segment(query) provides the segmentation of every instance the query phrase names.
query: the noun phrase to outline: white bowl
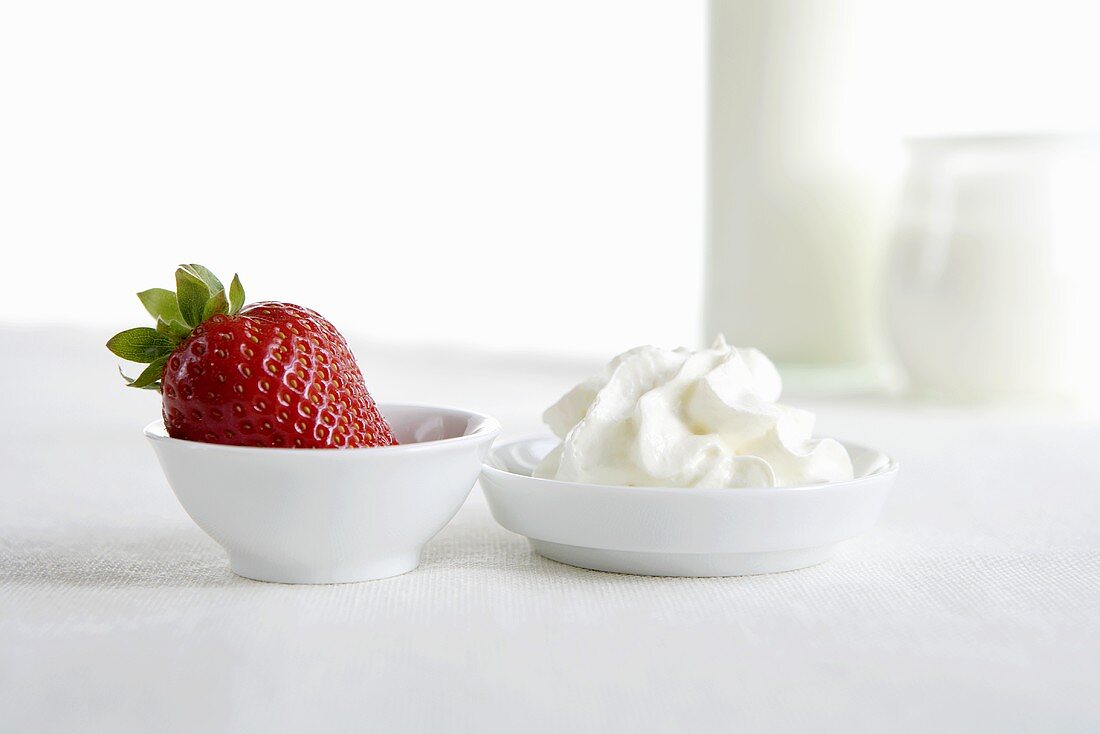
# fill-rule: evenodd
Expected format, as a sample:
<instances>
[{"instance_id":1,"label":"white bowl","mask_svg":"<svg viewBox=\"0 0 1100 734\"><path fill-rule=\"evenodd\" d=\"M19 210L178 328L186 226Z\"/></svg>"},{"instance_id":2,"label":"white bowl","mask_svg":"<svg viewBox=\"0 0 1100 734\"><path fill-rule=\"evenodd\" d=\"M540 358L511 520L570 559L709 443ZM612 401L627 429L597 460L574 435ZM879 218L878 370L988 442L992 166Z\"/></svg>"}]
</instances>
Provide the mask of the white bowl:
<instances>
[{"instance_id":1,"label":"white bowl","mask_svg":"<svg viewBox=\"0 0 1100 734\"><path fill-rule=\"evenodd\" d=\"M482 485L494 518L507 529L527 537L536 553L563 563L601 571L660 576L732 576L786 571L817 564L831 557L840 543L873 527L898 470L896 462L880 452L846 443L858 477L849 481L798 487L730 489L685 489L612 486L565 482L531 477L532 469L558 442L552 438L530 438L501 445L491 452L482 473Z\"/></svg>"},{"instance_id":2,"label":"white bowl","mask_svg":"<svg viewBox=\"0 0 1100 734\"><path fill-rule=\"evenodd\" d=\"M477 413L445 408L405 405L379 405L401 446L342 449L286 449L226 446L169 438L160 420L144 429L178 500L197 525L226 549L233 572L257 580L290 583L335 583L373 580L405 573L417 567L423 546L454 516L470 492L500 425L495 419Z\"/></svg>"}]
</instances>

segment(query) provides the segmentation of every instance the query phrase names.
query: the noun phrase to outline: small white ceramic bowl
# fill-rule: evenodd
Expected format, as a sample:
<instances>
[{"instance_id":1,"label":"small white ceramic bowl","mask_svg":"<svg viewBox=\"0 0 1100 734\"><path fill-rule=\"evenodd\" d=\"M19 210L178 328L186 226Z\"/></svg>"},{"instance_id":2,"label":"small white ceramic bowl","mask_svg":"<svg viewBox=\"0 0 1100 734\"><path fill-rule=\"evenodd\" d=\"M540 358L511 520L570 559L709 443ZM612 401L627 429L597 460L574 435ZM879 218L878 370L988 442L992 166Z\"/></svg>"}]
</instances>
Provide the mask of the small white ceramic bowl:
<instances>
[{"instance_id":1,"label":"small white ceramic bowl","mask_svg":"<svg viewBox=\"0 0 1100 734\"><path fill-rule=\"evenodd\" d=\"M533 438L503 444L492 451L482 472L482 486L494 518L507 529L527 537L534 550L545 557L571 565L602 571L659 576L733 576L786 571L817 564L831 557L840 543L873 527L898 470L896 462L878 451L845 443L854 463L856 480L799 487L730 489L684 489L612 486L564 482L531 477L534 467L558 443L554 438Z\"/></svg>"},{"instance_id":2,"label":"small white ceramic bowl","mask_svg":"<svg viewBox=\"0 0 1100 734\"><path fill-rule=\"evenodd\" d=\"M408 572L418 566L423 546L455 515L472 488L500 424L491 417L462 410L414 405L379 405L401 445L350 449L286 449L225 446L169 438L160 420L144 429L178 500L197 525L227 550L232 571L255 580L289 583L340 583L379 579Z\"/></svg>"}]
</instances>

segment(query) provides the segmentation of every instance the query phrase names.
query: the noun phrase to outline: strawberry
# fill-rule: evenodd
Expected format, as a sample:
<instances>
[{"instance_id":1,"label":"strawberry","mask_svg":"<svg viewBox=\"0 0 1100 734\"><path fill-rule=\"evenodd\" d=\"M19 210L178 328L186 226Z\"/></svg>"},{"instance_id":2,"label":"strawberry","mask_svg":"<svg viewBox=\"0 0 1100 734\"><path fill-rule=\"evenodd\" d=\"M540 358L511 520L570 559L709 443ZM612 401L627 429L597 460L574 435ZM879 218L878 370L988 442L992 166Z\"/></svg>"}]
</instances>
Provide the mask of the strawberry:
<instances>
[{"instance_id":1,"label":"strawberry","mask_svg":"<svg viewBox=\"0 0 1100 734\"><path fill-rule=\"evenodd\" d=\"M366 388L361 372L344 338L331 323L312 310L288 303L263 302L244 307L244 290L235 274L228 292L211 272L198 264L182 265L176 272L177 292L154 288L137 295L157 323L157 328L141 327L121 332L108 341L107 348L122 359L149 364L136 379L125 378L132 387L158 390L162 395L164 422L170 437L228 445L305 448L347 448L398 444Z\"/></svg>"}]
</instances>

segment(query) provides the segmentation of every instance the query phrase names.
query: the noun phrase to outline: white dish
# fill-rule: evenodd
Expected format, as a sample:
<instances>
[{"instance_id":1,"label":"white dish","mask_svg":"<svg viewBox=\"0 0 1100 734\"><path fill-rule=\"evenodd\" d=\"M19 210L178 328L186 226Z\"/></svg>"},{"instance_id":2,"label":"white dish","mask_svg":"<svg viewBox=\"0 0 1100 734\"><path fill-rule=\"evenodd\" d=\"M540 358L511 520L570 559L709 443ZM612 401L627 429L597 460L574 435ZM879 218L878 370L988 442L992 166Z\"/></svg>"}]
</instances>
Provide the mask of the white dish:
<instances>
[{"instance_id":1,"label":"white dish","mask_svg":"<svg viewBox=\"0 0 1100 734\"><path fill-rule=\"evenodd\" d=\"M564 482L531 477L533 468L558 442L550 437L513 441L493 449L482 472L482 485L494 518L507 529L527 537L536 553L569 565L603 571L656 576L731 576L787 571L820 563L833 555L839 544L870 529L875 523L897 472L897 462L878 451L846 443L856 471L855 480L799 487L732 489L688 489L610 486Z\"/></svg>"},{"instance_id":2,"label":"white dish","mask_svg":"<svg viewBox=\"0 0 1100 734\"><path fill-rule=\"evenodd\" d=\"M161 421L152 422L145 430L177 499L199 527L226 549L233 572L257 580L290 583L339 583L377 579L405 573L418 566L422 547L454 516L470 492L500 425L495 419L474 412L425 406L379 405L401 446L344 449L286 449L225 446L169 438Z\"/></svg>"}]
</instances>

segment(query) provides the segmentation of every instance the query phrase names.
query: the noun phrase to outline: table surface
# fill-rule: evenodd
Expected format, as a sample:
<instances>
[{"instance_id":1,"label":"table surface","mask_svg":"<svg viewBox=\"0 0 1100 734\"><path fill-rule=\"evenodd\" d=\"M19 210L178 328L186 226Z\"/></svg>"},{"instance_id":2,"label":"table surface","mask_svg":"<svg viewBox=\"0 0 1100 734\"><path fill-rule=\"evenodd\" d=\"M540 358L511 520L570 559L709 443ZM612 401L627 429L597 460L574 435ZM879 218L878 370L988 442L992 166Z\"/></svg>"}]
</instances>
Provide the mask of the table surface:
<instances>
[{"instance_id":1,"label":"table surface","mask_svg":"<svg viewBox=\"0 0 1100 734\"><path fill-rule=\"evenodd\" d=\"M899 458L903 469L878 527L824 565L784 574L722 579L663 579L599 573L561 565L535 556L524 540L496 526L477 487L459 514L427 547L421 568L404 576L361 584L298 587L248 581L230 573L221 549L192 524L177 504L139 430L158 413L155 394L123 390L99 334L60 328L35 330L6 326L0 332L7 354L33 355L33 362L0 359L0 381L9 417L0 427L4 475L0 509L0 732L71 732L472 731L999 731L1100 731L1100 424L1046 411L949 407L867 399L800 400L819 414L818 432L880 447ZM593 366L513 356L355 345L373 394L384 400L467 406L499 416L509 437L539 431L538 413Z\"/></svg>"}]
</instances>

